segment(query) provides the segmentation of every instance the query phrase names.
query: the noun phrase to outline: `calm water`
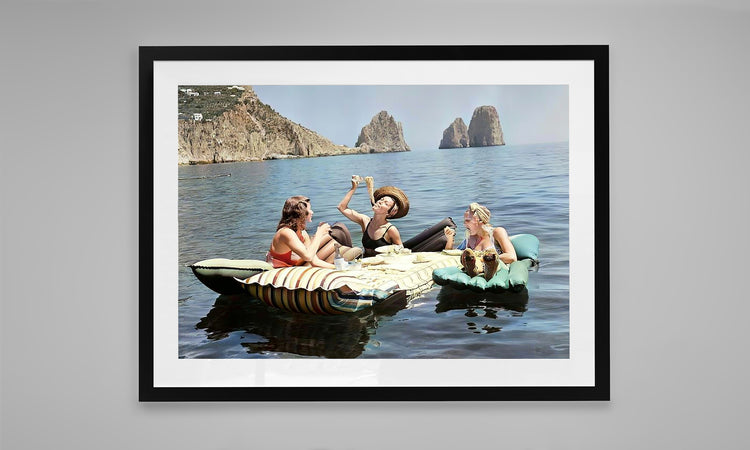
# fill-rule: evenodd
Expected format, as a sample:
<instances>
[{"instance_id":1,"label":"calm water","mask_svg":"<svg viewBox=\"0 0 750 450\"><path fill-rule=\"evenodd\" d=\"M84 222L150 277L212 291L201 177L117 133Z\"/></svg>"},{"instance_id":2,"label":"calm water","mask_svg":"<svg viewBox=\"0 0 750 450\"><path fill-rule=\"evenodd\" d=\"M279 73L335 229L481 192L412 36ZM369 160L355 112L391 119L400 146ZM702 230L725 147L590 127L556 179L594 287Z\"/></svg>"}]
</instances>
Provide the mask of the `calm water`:
<instances>
[{"instance_id":1,"label":"calm water","mask_svg":"<svg viewBox=\"0 0 750 450\"><path fill-rule=\"evenodd\" d=\"M534 145L442 150L415 150L410 152L179 167L179 357L184 358L292 358L297 357L362 358L569 358L568 177L568 143ZM338 203L349 188L351 174L373 175L377 186L391 184L401 187L410 198L411 208L408 216L395 220L404 241L447 216L454 217L462 237L462 213L473 200L490 207L493 225L503 225L511 234L532 233L540 239L540 268L529 275L528 290L518 294L482 295L437 286L420 297L401 304L337 317L311 316L277 310L247 296L220 296L202 285L185 265L204 259L219 257L235 259L264 259L286 198L299 194L311 197L314 212L313 223L340 221L347 223L355 241L360 243L362 231L335 210ZM349 205L363 213L370 210L364 183Z\"/></svg>"}]
</instances>

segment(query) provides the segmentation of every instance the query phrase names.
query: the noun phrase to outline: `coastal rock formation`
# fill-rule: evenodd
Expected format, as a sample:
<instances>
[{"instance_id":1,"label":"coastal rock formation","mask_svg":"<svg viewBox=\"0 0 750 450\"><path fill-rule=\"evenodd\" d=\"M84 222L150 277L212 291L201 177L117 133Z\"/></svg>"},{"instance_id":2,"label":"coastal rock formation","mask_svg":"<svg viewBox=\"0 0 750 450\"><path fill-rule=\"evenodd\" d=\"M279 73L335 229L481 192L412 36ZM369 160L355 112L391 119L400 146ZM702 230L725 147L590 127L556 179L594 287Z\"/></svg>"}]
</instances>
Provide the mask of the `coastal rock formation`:
<instances>
[{"instance_id":1,"label":"coastal rock formation","mask_svg":"<svg viewBox=\"0 0 750 450\"><path fill-rule=\"evenodd\" d=\"M469 145L473 147L494 146L505 145L502 129L500 125L498 112L494 106L480 106L475 109L468 128L469 141Z\"/></svg>"},{"instance_id":2,"label":"coastal rock formation","mask_svg":"<svg viewBox=\"0 0 750 450\"><path fill-rule=\"evenodd\" d=\"M463 120L460 117L455 119L451 125L443 132L443 136L439 146L440 149L449 148L461 148L469 146L469 136L467 127Z\"/></svg>"},{"instance_id":3,"label":"coastal rock formation","mask_svg":"<svg viewBox=\"0 0 750 450\"><path fill-rule=\"evenodd\" d=\"M241 161L256 161L268 159L323 156L368 152L368 150L337 145L313 131L291 121L260 101L250 86L246 86L236 106L226 111L211 121L195 120L178 120L178 164L196 164Z\"/></svg>"},{"instance_id":4,"label":"coastal rock formation","mask_svg":"<svg viewBox=\"0 0 750 450\"><path fill-rule=\"evenodd\" d=\"M381 111L372 118L371 122L362 129L355 146L371 153L382 152L410 151L410 147L406 144L403 134L402 123L396 122L394 118L385 111Z\"/></svg>"}]
</instances>

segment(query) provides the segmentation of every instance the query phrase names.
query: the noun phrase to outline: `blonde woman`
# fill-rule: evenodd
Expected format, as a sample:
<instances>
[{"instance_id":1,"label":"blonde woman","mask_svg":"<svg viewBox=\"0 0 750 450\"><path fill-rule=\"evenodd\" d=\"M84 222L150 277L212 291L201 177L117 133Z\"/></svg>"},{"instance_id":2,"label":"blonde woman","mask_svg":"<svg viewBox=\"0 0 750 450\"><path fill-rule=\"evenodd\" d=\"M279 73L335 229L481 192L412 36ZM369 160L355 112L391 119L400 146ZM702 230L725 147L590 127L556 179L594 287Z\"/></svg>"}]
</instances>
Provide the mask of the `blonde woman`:
<instances>
[{"instance_id":1,"label":"blonde woman","mask_svg":"<svg viewBox=\"0 0 750 450\"><path fill-rule=\"evenodd\" d=\"M498 254L498 258L507 265L517 260L516 252L509 238L507 231L502 227L492 227L490 220L491 214L488 208L477 203L471 203L464 214L464 225L466 229L466 237L458 246L454 247L454 240L456 231L446 226L444 230L447 240L446 249L451 249L455 248L460 250L471 249L475 251L487 251L493 248Z\"/></svg>"}]
</instances>

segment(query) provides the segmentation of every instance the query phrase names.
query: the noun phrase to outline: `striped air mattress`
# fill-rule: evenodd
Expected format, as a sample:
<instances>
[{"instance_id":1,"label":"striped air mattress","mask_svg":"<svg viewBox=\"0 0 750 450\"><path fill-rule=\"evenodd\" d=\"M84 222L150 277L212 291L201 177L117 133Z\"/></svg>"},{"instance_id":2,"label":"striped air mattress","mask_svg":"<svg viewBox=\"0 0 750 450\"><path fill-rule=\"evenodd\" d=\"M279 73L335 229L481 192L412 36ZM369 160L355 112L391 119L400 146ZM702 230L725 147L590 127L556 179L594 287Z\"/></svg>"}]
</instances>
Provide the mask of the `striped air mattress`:
<instances>
[{"instance_id":1,"label":"striped air mattress","mask_svg":"<svg viewBox=\"0 0 750 450\"><path fill-rule=\"evenodd\" d=\"M236 279L250 295L259 299L271 306L290 311L311 314L339 314L356 312L371 307L396 295L416 296L431 288L434 284L432 273L435 269L460 266L459 257L440 253L425 252L419 253L379 256L362 259L362 269L339 271L331 269L303 266L273 269L244 279Z\"/></svg>"}]
</instances>

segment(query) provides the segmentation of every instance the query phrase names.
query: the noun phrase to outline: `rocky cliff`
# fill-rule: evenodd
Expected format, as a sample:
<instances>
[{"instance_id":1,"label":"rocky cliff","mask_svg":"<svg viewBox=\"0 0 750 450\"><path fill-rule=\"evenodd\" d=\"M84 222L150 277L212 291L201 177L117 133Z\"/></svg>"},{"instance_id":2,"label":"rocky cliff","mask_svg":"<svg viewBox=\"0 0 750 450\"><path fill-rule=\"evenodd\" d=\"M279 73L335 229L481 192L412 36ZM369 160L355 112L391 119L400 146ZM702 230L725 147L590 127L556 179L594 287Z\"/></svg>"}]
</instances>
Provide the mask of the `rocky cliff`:
<instances>
[{"instance_id":1,"label":"rocky cliff","mask_svg":"<svg viewBox=\"0 0 750 450\"><path fill-rule=\"evenodd\" d=\"M281 158L325 156L355 153L367 153L370 149L360 148L351 148L335 144L326 138L280 115L269 106L261 102L251 87L247 86L235 106L210 121L178 120L178 164L194 164L239 161L252 161Z\"/></svg>"},{"instance_id":2,"label":"rocky cliff","mask_svg":"<svg viewBox=\"0 0 750 450\"><path fill-rule=\"evenodd\" d=\"M443 136L439 146L440 149L449 148L461 148L469 146L469 136L467 126L461 118L456 118L450 126L443 132Z\"/></svg>"},{"instance_id":3,"label":"rocky cliff","mask_svg":"<svg viewBox=\"0 0 750 450\"><path fill-rule=\"evenodd\" d=\"M402 124L398 122L385 111L381 111L372 118L371 122L362 129L355 146L372 153L381 152L409 151L410 149L406 143L403 134Z\"/></svg>"},{"instance_id":4,"label":"rocky cliff","mask_svg":"<svg viewBox=\"0 0 750 450\"><path fill-rule=\"evenodd\" d=\"M471 147L494 146L505 145L503 137L502 129L500 125L499 116L494 106L480 106L475 109L468 128L469 144Z\"/></svg>"}]
</instances>

